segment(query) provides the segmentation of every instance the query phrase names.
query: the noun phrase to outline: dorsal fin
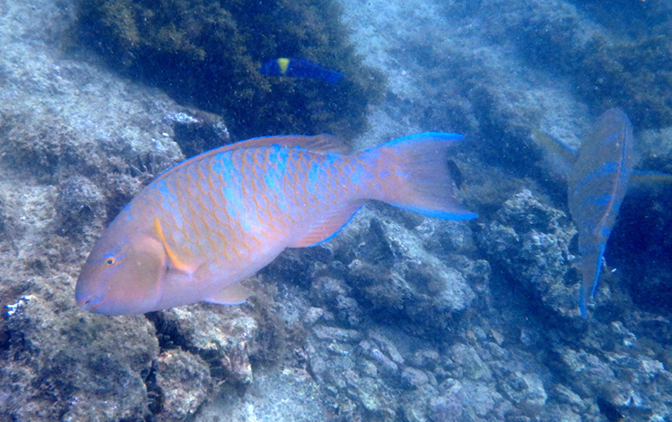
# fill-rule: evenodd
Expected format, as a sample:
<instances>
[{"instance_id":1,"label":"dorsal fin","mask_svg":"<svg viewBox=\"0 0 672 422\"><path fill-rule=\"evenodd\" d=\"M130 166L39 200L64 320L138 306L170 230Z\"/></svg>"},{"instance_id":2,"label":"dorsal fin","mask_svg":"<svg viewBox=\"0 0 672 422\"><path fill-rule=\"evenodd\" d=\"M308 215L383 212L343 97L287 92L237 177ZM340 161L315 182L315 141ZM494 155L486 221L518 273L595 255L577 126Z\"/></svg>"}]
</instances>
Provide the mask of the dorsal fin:
<instances>
[{"instance_id":1,"label":"dorsal fin","mask_svg":"<svg viewBox=\"0 0 672 422\"><path fill-rule=\"evenodd\" d=\"M191 163L222 152L243 148L277 145L285 147L301 147L312 151L326 153L339 153L344 154L350 152L349 147L339 139L333 136L324 134L313 136L304 136L298 135L276 136L262 137L254 138L220 147L203 153L188 159L161 173L152 183L153 183L166 177L178 169L183 167Z\"/></svg>"},{"instance_id":2,"label":"dorsal fin","mask_svg":"<svg viewBox=\"0 0 672 422\"><path fill-rule=\"evenodd\" d=\"M298 146L315 152L330 153L346 153L350 152L349 147L338 138L327 134L321 134L314 136L291 135L285 136L274 136L254 138L230 145L242 148L261 146L279 145L285 147L293 147Z\"/></svg>"}]
</instances>

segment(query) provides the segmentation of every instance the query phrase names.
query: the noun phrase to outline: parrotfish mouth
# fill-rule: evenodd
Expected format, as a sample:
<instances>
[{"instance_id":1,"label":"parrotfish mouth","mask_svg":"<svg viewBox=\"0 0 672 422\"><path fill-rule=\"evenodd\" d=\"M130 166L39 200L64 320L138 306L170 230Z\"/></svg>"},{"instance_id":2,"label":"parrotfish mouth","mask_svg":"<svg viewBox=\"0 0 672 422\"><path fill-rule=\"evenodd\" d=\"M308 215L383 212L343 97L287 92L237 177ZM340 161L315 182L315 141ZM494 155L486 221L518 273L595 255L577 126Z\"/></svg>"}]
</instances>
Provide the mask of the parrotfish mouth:
<instances>
[{"instance_id":1,"label":"parrotfish mouth","mask_svg":"<svg viewBox=\"0 0 672 422\"><path fill-rule=\"evenodd\" d=\"M86 297L85 299L77 300L77 304L81 309L86 310L90 312L97 313L97 309L99 308L103 301L101 298Z\"/></svg>"}]
</instances>

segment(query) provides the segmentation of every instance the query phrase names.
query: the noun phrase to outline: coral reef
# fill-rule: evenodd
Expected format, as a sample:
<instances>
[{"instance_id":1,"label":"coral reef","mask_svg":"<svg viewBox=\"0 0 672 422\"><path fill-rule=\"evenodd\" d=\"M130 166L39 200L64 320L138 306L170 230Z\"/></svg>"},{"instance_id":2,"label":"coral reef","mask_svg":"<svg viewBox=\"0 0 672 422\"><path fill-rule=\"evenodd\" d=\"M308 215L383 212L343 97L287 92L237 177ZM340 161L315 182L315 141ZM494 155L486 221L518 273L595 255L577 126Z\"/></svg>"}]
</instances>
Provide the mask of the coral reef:
<instances>
[{"instance_id":1,"label":"coral reef","mask_svg":"<svg viewBox=\"0 0 672 422\"><path fill-rule=\"evenodd\" d=\"M543 303L561 316L575 316L578 311L577 306L579 294L576 271L571 268L575 257L570 251L570 243L576 232L568 216L563 212L552 208L539 202L529 190L524 190L505 202L497 213L495 219L480 232L479 239L484 250L493 261L501 265L513 280L541 299ZM601 291L597 296L599 300L605 300Z\"/></svg>"},{"instance_id":2,"label":"coral reef","mask_svg":"<svg viewBox=\"0 0 672 422\"><path fill-rule=\"evenodd\" d=\"M44 278L34 279L29 288L34 294L21 296L15 303L7 305L6 317L2 324L7 339L2 350L2 368L0 372L0 383L5 386L0 404L0 413L21 420L86 420L125 418L138 421L147 415L147 391L143 375L148 373L159 350L152 324L141 317L122 321L109 319L105 320L63 311L71 306L63 288L71 282L65 274L50 283ZM11 279L3 279L3 284L13 283ZM44 285L55 284L53 290Z\"/></svg>"},{"instance_id":3,"label":"coral reef","mask_svg":"<svg viewBox=\"0 0 672 422\"><path fill-rule=\"evenodd\" d=\"M200 110L187 108L181 111L166 115L164 120L172 123L174 131L174 139L187 159L202 152L220 147L230 142L230 135L227 126L221 117L215 114L204 112Z\"/></svg>"},{"instance_id":4,"label":"coral reef","mask_svg":"<svg viewBox=\"0 0 672 422\"><path fill-rule=\"evenodd\" d=\"M202 360L190 353L179 349L162 352L154 361L152 367L153 380L151 374L147 384L149 388L148 396L152 401L149 407L151 412L158 415L156 419L160 421L168 421L183 420L195 414L210 394L213 387L212 379L207 366Z\"/></svg>"},{"instance_id":5,"label":"coral reef","mask_svg":"<svg viewBox=\"0 0 672 422\"><path fill-rule=\"evenodd\" d=\"M575 76L532 66L515 35L527 30L513 23L535 21L554 26L558 40L580 34L555 17L570 16L569 24L580 23L588 40L619 26L606 24L600 2L481 2L344 2L343 19L353 23L353 38L366 63L390 74L390 95L371 114L372 131L359 142L362 147L417 130L462 130L473 139L458 146L452 159L464 176L464 195L482 217L472 222L448 222L425 218L380 204L369 203L334 239L313 248L289 250L247 283L256 293L246 304L232 307L199 304L139 316L109 317L85 313L74 303L74 284L84 259L110 218L152 177L185 156L228 141L228 129L245 123L180 105L162 91L122 78L88 50L59 49L77 15L69 1L11 0L0 2L0 82L0 306L0 420L59 421L362 421L455 422L605 421L605 408L630 420L663 421L672 413L672 322L666 305L651 306L652 295L665 299L670 217L666 201L625 200L606 259L619 270L602 281L590 320L578 317L578 279L572 269L574 229L564 210L565 192L551 192L534 169L537 157L522 145L531 130L540 127L576 145L590 117L584 98L571 88ZM207 63L212 52L193 40L200 32L182 33L164 30L164 47L197 63ZM646 131L644 160L660 170L670 168L669 127ZM94 3L120 15L99 25L129 32L139 19L123 10L144 10L144 3L110 1ZM129 71L139 70L134 54L147 50L140 30L136 42L114 51ZM286 12L305 18L333 12L283 4ZM213 22L230 23L218 1L197 3L213 12ZM291 81L257 80L294 91L312 86ZM285 25L290 15L277 25L307 38L317 34L306 27ZM335 67L340 64L320 47L313 57ZM665 5L635 2L626 10L658 10ZM556 57L566 57L579 47L561 42ZM621 40L646 30L635 20ZM269 53L276 45L267 32L254 35L268 43ZM232 72L249 69L258 58L252 56ZM175 15L190 19L202 9ZM252 5L234 1L230 9ZM662 12L655 25L667 20Z\"/></svg>"},{"instance_id":6,"label":"coral reef","mask_svg":"<svg viewBox=\"0 0 672 422\"><path fill-rule=\"evenodd\" d=\"M337 271L331 270L328 277L311 277L314 281L311 287L313 298L322 305L335 306L339 311L336 316L342 320L356 326L362 312L367 312L383 320L393 320L415 333L434 330L443 330L450 326L455 316L469 308L477 307L475 289L483 289L487 284L489 273L488 262L469 260L465 254L473 251L472 235L468 228L461 223L410 220L409 224L413 224L413 231L394 220L395 210L388 216L380 216L367 208L335 239L331 248L333 255L327 262L341 262L344 273L340 281ZM433 246L443 251L444 256L440 259L427 249Z\"/></svg>"},{"instance_id":7,"label":"coral reef","mask_svg":"<svg viewBox=\"0 0 672 422\"><path fill-rule=\"evenodd\" d=\"M495 0L486 6L504 16L499 26L490 27L491 31L511 38L533 66L542 66L560 73L574 80L579 95L595 109L603 111L611 107L620 106L626 110L636 126L642 129L672 125L672 95L667 87L672 80L672 67L666 57L672 47L669 38L669 7L663 4L647 4L627 1L615 2L606 7L581 3L577 5L560 1L541 3L526 1L515 4ZM517 13L520 6L529 10L526 14ZM593 20L584 19L589 14Z\"/></svg>"},{"instance_id":8,"label":"coral reef","mask_svg":"<svg viewBox=\"0 0 672 422\"><path fill-rule=\"evenodd\" d=\"M365 130L367 105L381 98L384 81L383 74L362 64L362 57L355 54L348 40L347 31L339 19L340 5L334 1L276 0L270 2L246 1L229 2L206 0L119 1L99 0L79 0L77 30L84 41L94 48L116 68L161 87L179 102L218 114L224 115L237 139L283 133L314 134L328 132L349 139ZM257 71L263 61L281 57L304 57L347 75L335 87L321 81L265 77Z\"/></svg>"},{"instance_id":9,"label":"coral reef","mask_svg":"<svg viewBox=\"0 0 672 422\"><path fill-rule=\"evenodd\" d=\"M252 383L253 377L250 362L250 356L256 352L259 333L259 328L256 320L244 314L239 309L233 308L192 306L186 308L172 309L166 312L152 313L149 317L156 327L164 350L180 349L191 353L206 361L211 375L219 379L227 379L235 385Z\"/></svg>"}]
</instances>

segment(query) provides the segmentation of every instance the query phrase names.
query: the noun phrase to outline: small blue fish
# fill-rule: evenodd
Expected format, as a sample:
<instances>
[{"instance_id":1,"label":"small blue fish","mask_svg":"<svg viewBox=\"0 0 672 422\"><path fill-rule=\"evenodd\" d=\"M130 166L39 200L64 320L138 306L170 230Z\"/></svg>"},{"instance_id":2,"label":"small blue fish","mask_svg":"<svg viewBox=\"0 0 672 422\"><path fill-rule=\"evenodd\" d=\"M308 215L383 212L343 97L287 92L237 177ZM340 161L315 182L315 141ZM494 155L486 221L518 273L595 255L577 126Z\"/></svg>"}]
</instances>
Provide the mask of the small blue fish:
<instances>
[{"instance_id":1,"label":"small blue fish","mask_svg":"<svg viewBox=\"0 0 672 422\"><path fill-rule=\"evenodd\" d=\"M340 73L326 69L308 60L299 58L280 58L275 60L271 60L264 62L259 70L261 74L269 76L283 76L295 78L299 78L320 79L332 84L336 84L344 75Z\"/></svg>"}]
</instances>

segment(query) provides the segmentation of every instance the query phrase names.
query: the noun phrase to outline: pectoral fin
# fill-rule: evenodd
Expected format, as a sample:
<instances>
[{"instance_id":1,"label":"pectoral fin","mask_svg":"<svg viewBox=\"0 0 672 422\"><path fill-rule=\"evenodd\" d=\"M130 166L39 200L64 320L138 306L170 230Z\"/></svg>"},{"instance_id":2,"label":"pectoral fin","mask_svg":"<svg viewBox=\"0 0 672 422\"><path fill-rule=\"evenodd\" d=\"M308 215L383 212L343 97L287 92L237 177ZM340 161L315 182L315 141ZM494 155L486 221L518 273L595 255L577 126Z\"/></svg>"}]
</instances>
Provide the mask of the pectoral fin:
<instances>
[{"instance_id":1,"label":"pectoral fin","mask_svg":"<svg viewBox=\"0 0 672 422\"><path fill-rule=\"evenodd\" d=\"M531 138L540 149L543 154L544 160L550 167L551 172L557 175L564 180L566 180L574 165L577 159L577 153L558 140L543 132L536 130L531 133Z\"/></svg>"},{"instance_id":2,"label":"pectoral fin","mask_svg":"<svg viewBox=\"0 0 672 422\"><path fill-rule=\"evenodd\" d=\"M629 180L628 189L635 191L641 191L649 193L668 192L670 187L672 184L672 175L665 173L653 171L642 171L636 170L632 172Z\"/></svg>"},{"instance_id":3,"label":"pectoral fin","mask_svg":"<svg viewBox=\"0 0 672 422\"><path fill-rule=\"evenodd\" d=\"M153 227L166 252L171 268L187 274L195 273L201 263L195 262L191 262L185 257L180 257L173 248L170 247L163 232L162 225L158 218L155 218L153 222Z\"/></svg>"}]
</instances>

